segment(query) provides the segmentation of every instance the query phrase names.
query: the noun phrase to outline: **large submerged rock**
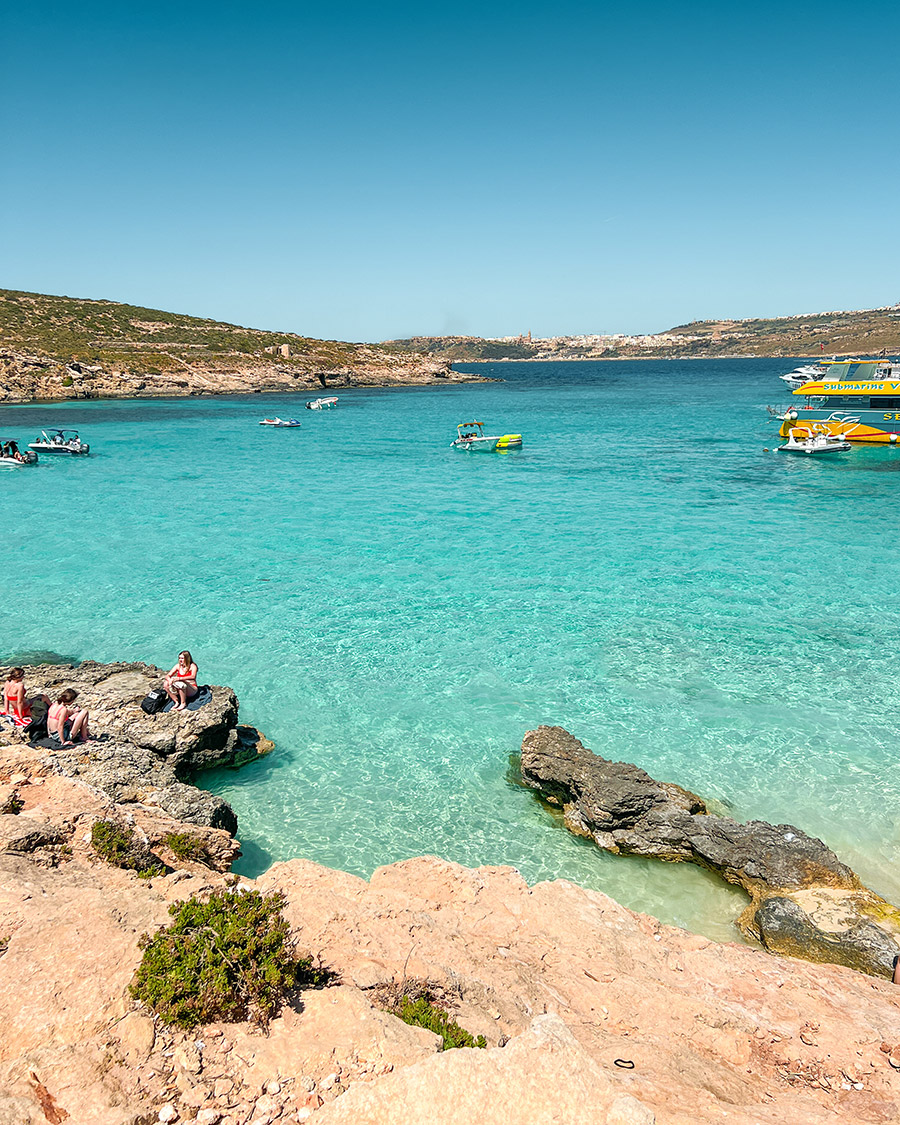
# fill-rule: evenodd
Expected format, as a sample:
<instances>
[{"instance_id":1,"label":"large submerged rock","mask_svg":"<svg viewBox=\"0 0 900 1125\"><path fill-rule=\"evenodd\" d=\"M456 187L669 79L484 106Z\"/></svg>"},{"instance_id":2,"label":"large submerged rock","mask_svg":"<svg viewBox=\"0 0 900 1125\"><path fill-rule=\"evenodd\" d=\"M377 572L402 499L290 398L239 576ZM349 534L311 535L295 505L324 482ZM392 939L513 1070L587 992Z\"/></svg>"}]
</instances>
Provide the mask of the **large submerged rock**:
<instances>
[{"instance_id":1,"label":"large submerged rock","mask_svg":"<svg viewBox=\"0 0 900 1125\"><path fill-rule=\"evenodd\" d=\"M48 762L57 773L77 778L98 789L119 804L135 803L158 807L178 821L236 832L237 820L232 808L221 798L189 784L198 770L215 765L241 764L272 747L252 728L238 726L238 702L232 689L211 684L211 701L197 710L145 715L139 704L151 687L159 685L165 674L156 667L142 663L100 663L88 661L78 665L38 665L25 668L25 680L29 698L45 692L51 699L68 686L79 691L78 704L89 708L93 738L90 742L47 752Z\"/></svg>"},{"instance_id":2,"label":"large submerged rock","mask_svg":"<svg viewBox=\"0 0 900 1125\"><path fill-rule=\"evenodd\" d=\"M890 977L900 950L900 911L860 883L859 877L822 842L791 825L772 825L761 820L744 823L711 813L702 798L677 785L657 781L639 767L598 757L562 727L542 726L525 734L521 751L521 772L524 783L563 810L566 825L575 833L591 838L606 851L697 863L745 889L752 901L737 921L742 931L772 951L850 967L873 975Z\"/></svg>"}]
</instances>

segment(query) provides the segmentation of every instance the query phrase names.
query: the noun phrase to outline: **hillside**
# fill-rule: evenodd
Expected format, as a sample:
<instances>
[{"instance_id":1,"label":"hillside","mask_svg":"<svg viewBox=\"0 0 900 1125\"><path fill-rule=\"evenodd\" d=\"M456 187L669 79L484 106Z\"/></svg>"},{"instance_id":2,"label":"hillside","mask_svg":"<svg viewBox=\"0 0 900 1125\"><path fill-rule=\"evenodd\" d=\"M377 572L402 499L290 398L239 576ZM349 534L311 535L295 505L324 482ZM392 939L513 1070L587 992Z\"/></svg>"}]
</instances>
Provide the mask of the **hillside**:
<instances>
[{"instance_id":1,"label":"hillside","mask_svg":"<svg viewBox=\"0 0 900 1125\"><path fill-rule=\"evenodd\" d=\"M530 335L489 339L470 337L419 337L389 342L384 346L398 352L414 353L457 362L516 360L714 357L721 356L789 356L851 354L900 353L900 305L867 310L814 313L766 319L695 321L658 333L641 335L605 334L535 338Z\"/></svg>"},{"instance_id":2,"label":"hillside","mask_svg":"<svg viewBox=\"0 0 900 1125\"><path fill-rule=\"evenodd\" d=\"M357 384L380 385L424 384L440 380L466 381L474 377L451 373L446 360L376 345L317 340L293 334L266 331L104 300L89 300L0 289L0 403L49 399L186 395L296 390Z\"/></svg>"}]
</instances>

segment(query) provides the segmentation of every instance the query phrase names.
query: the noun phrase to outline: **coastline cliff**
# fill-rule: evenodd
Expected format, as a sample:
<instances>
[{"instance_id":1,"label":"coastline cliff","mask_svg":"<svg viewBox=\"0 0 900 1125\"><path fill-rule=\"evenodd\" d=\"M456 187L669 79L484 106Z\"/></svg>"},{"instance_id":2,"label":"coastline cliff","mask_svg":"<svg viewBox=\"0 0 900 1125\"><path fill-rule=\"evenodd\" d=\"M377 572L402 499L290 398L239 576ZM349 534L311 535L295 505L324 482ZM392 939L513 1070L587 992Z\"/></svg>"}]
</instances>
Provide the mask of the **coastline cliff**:
<instances>
[{"instance_id":1,"label":"coastline cliff","mask_svg":"<svg viewBox=\"0 0 900 1125\"><path fill-rule=\"evenodd\" d=\"M276 864L256 880L239 879L227 870L239 849L223 802L191 786L193 771L225 760L236 763L272 749L259 733L240 725L233 691L213 686L210 703L193 712L144 716L138 700L161 673L150 665L90 663L27 669L29 691L77 683L98 739L63 753L31 746L7 723L0 732L0 1125L135 1125L193 1121L206 1125L267 1125L313 1121L320 1125L505 1125L595 1120L611 1125L685 1125L726 1120L735 1125L844 1125L896 1121L900 1104L900 990L890 982L834 965L816 965L686 933L563 880L529 886L512 867L468 869L432 856L379 868L368 881L301 859ZM141 958L141 936L166 924L171 905L224 888L283 895L284 915L296 946L327 971L326 986L298 989L264 1029L247 1022L215 1023L181 1032L130 998L129 986ZM413 982L427 988L486 1049L445 1050L435 1032L403 1022L386 1009L385 997ZM128 866L114 865L97 850L96 823L119 824L142 854Z\"/></svg>"}]
</instances>

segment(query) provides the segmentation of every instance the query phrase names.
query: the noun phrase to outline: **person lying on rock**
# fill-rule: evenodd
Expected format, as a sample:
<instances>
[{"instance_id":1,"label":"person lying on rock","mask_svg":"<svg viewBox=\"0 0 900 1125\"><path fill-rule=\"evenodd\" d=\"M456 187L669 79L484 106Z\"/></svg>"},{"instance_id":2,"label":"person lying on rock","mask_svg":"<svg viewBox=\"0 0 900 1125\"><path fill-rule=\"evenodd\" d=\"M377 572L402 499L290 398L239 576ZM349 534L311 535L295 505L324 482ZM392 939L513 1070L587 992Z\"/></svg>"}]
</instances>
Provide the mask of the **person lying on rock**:
<instances>
[{"instance_id":1,"label":"person lying on rock","mask_svg":"<svg viewBox=\"0 0 900 1125\"><path fill-rule=\"evenodd\" d=\"M77 698L78 692L74 689L68 688L61 692L56 701L49 709L47 716L48 737L54 740L61 746L72 746L76 740L84 742L91 737L89 727L89 713L87 709L72 706Z\"/></svg>"},{"instance_id":2,"label":"person lying on rock","mask_svg":"<svg viewBox=\"0 0 900 1125\"><path fill-rule=\"evenodd\" d=\"M189 700L198 694L197 678L198 670L197 666L188 650L183 650L178 657L178 662L168 674L164 681L164 688L175 704L174 710L184 710Z\"/></svg>"}]
</instances>

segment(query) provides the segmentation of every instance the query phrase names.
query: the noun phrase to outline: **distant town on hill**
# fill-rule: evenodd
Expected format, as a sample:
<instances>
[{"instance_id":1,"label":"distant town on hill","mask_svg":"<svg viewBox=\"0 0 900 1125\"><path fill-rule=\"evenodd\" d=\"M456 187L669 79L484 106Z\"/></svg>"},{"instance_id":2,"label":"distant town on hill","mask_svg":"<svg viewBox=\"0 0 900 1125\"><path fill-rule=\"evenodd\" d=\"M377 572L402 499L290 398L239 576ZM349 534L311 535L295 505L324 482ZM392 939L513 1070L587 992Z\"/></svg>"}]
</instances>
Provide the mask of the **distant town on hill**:
<instances>
[{"instance_id":1,"label":"distant town on hill","mask_svg":"<svg viewBox=\"0 0 900 1125\"><path fill-rule=\"evenodd\" d=\"M488 338L454 336L420 337L385 342L385 347L458 362L513 360L553 360L754 356L798 356L900 353L900 303L891 306L855 311L835 311L762 319L693 321L653 335L593 334L536 338L530 332L520 336Z\"/></svg>"}]
</instances>

